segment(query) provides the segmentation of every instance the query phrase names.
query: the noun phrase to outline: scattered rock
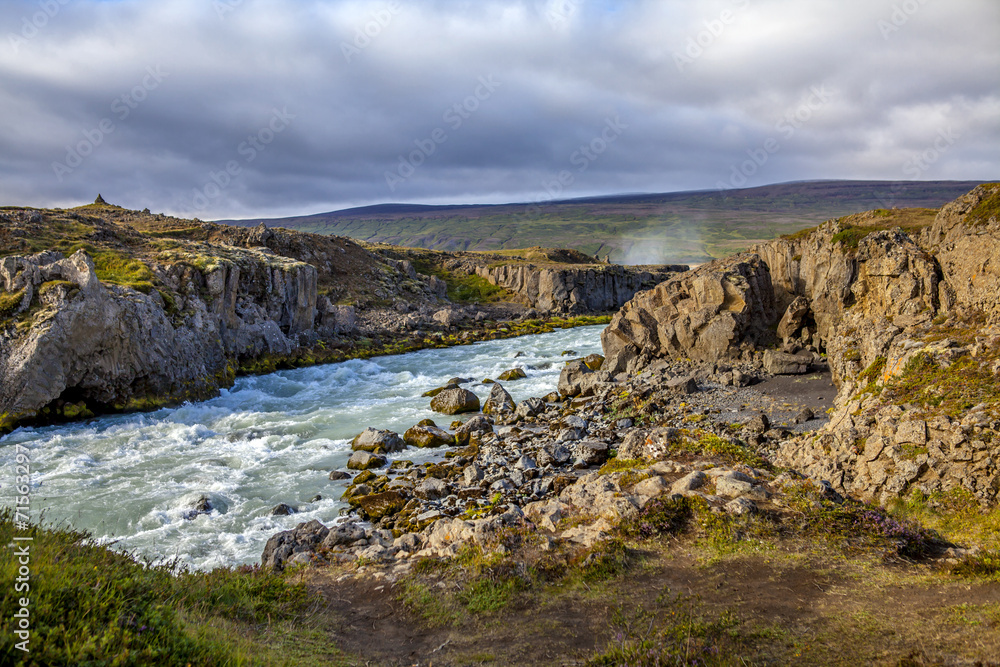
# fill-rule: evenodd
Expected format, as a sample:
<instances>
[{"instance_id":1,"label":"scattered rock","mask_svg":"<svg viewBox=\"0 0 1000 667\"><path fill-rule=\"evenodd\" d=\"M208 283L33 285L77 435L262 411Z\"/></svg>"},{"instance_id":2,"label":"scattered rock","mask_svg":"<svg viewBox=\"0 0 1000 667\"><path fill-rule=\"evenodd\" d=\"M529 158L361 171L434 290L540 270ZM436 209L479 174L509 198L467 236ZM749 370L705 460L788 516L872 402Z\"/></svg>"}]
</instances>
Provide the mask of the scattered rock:
<instances>
[{"instance_id":1,"label":"scattered rock","mask_svg":"<svg viewBox=\"0 0 1000 667\"><path fill-rule=\"evenodd\" d=\"M385 453L393 453L401 451L406 448L406 444L402 438L395 432L388 430L381 430L369 427L353 439L352 444L352 449L358 451L364 451L378 454Z\"/></svg>"},{"instance_id":2,"label":"scattered rock","mask_svg":"<svg viewBox=\"0 0 1000 667\"><path fill-rule=\"evenodd\" d=\"M349 469L362 470L368 470L372 468L378 468L386 466L388 460L384 457L363 450L359 450L354 452L348 461L347 466Z\"/></svg>"},{"instance_id":3,"label":"scattered rock","mask_svg":"<svg viewBox=\"0 0 1000 667\"><path fill-rule=\"evenodd\" d=\"M284 503L281 503L269 510L268 514L274 516L285 516L297 513L297 509L296 508Z\"/></svg>"},{"instance_id":4,"label":"scattered rock","mask_svg":"<svg viewBox=\"0 0 1000 667\"><path fill-rule=\"evenodd\" d=\"M446 389L433 398L430 406L432 410L446 414L453 415L468 412L478 412L480 409L480 402L478 397L472 392L462 388Z\"/></svg>"},{"instance_id":5,"label":"scattered rock","mask_svg":"<svg viewBox=\"0 0 1000 667\"><path fill-rule=\"evenodd\" d=\"M510 394L499 384L494 384L491 389L490 395L483 405L482 410L484 414L493 415L503 415L515 412L516 406Z\"/></svg>"}]
</instances>

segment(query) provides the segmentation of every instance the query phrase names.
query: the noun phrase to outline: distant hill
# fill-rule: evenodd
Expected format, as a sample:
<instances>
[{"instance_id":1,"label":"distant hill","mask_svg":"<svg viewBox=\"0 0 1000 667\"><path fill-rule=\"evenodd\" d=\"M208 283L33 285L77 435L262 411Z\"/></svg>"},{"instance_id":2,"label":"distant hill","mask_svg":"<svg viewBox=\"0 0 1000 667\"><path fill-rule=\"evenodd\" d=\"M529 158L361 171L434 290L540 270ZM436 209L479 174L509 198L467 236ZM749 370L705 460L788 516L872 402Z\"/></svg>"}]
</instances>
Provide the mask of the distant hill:
<instances>
[{"instance_id":1,"label":"distant hill","mask_svg":"<svg viewBox=\"0 0 1000 667\"><path fill-rule=\"evenodd\" d=\"M227 224L255 226L263 222L269 226L350 237L357 240L441 250L495 250L536 246L573 248L591 255L609 255L617 263L693 263L727 255L757 242L809 227L829 219L878 208L937 208L972 189L982 181L813 181L787 183L744 189L605 196L530 204L432 206L391 203L290 218L218 221Z\"/></svg>"}]
</instances>

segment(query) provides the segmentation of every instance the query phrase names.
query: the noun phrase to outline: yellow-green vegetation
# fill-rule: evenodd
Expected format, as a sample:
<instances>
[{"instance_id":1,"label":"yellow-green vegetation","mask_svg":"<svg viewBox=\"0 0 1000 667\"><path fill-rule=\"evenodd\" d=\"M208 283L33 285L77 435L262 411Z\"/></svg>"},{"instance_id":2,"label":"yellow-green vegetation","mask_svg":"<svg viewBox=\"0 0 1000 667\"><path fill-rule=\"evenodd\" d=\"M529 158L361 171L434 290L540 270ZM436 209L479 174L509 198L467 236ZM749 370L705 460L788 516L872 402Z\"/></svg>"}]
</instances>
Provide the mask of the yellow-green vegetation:
<instances>
[{"instance_id":1,"label":"yellow-green vegetation","mask_svg":"<svg viewBox=\"0 0 1000 667\"><path fill-rule=\"evenodd\" d=\"M10 317L20 305L26 291L23 289L13 293L7 292L0 292L0 319Z\"/></svg>"},{"instance_id":2,"label":"yellow-green vegetation","mask_svg":"<svg viewBox=\"0 0 1000 667\"><path fill-rule=\"evenodd\" d=\"M959 573L987 575L1000 578L1000 507L983 508L972 493L962 488L956 488L946 492L937 492L927 495L915 490L905 497L894 501L890 507L894 515L908 521L917 522L939 533L952 543L977 545L984 550L975 557L970 557L960 565Z\"/></svg>"},{"instance_id":3,"label":"yellow-green vegetation","mask_svg":"<svg viewBox=\"0 0 1000 667\"><path fill-rule=\"evenodd\" d=\"M627 390L623 390L612 400L610 405L606 410L607 418L611 421L629 418L636 424L640 424L653 421L655 417L650 408L651 398L632 394Z\"/></svg>"},{"instance_id":4,"label":"yellow-green vegetation","mask_svg":"<svg viewBox=\"0 0 1000 667\"><path fill-rule=\"evenodd\" d=\"M693 453L700 456L715 457L730 465L743 464L760 468L769 468L770 464L750 449L710 433L702 433L697 441L687 437L678 438L671 446L671 450Z\"/></svg>"},{"instance_id":5,"label":"yellow-green vegetation","mask_svg":"<svg viewBox=\"0 0 1000 667\"><path fill-rule=\"evenodd\" d=\"M643 461L634 459L623 459L619 457L612 457L598 469L598 474L604 475L621 472L629 472L645 468L647 468L649 464Z\"/></svg>"},{"instance_id":6,"label":"yellow-green vegetation","mask_svg":"<svg viewBox=\"0 0 1000 667\"><path fill-rule=\"evenodd\" d=\"M130 557L90 543L88 534L64 528L32 527L28 533L17 531L19 537L31 537L33 541L16 543L30 548L30 590L21 591L30 601L30 653L15 649L14 618L21 595L15 594L19 567L16 557L0 560L0 583L8 593L0 601L0 663L30 666L67 665L230 665L279 664L285 661L269 647L287 623L302 619L312 603L303 584L293 582L294 575L275 575L253 567L217 570L207 573L184 572L173 566L154 566L136 562ZM0 542L10 546L15 533L12 511L7 508L0 510Z\"/></svg>"},{"instance_id":7,"label":"yellow-green vegetation","mask_svg":"<svg viewBox=\"0 0 1000 667\"><path fill-rule=\"evenodd\" d=\"M967 214L967 220L970 224L977 225L985 225L992 219L1000 219L1000 183L989 183L982 186L984 188L993 190L990 195L982 199L983 200Z\"/></svg>"},{"instance_id":8,"label":"yellow-green vegetation","mask_svg":"<svg viewBox=\"0 0 1000 667\"><path fill-rule=\"evenodd\" d=\"M738 631L743 623L733 611L727 610L719 613L706 609L697 596L673 592L668 589L659 594L652 607L627 608L623 605L615 609L610 619L616 637L607 650L585 663L587 667L618 667L624 665L639 667L656 667L670 665L697 665L707 667L747 664L740 658L751 650L753 640L760 638Z\"/></svg>"},{"instance_id":9,"label":"yellow-green vegetation","mask_svg":"<svg viewBox=\"0 0 1000 667\"><path fill-rule=\"evenodd\" d=\"M931 354L922 353L911 358L904 368L902 374L887 382L881 392L884 401L895 404L912 404L954 417L960 417L973 407L982 403L994 405L1000 402L1000 383L989 367L982 364L982 359L965 356L946 367L938 363Z\"/></svg>"},{"instance_id":10,"label":"yellow-green vegetation","mask_svg":"<svg viewBox=\"0 0 1000 667\"><path fill-rule=\"evenodd\" d=\"M147 293L153 290L153 274L147 265L140 260L128 257L115 251L96 252L92 257L95 267L95 272L99 280L110 283L129 287Z\"/></svg>"},{"instance_id":11,"label":"yellow-green vegetation","mask_svg":"<svg viewBox=\"0 0 1000 667\"><path fill-rule=\"evenodd\" d=\"M859 383L863 383L863 387L859 393L867 393L878 394L881 390L879 384L885 370L887 359L880 356L867 368L858 375L858 379Z\"/></svg>"},{"instance_id":12,"label":"yellow-green vegetation","mask_svg":"<svg viewBox=\"0 0 1000 667\"><path fill-rule=\"evenodd\" d=\"M919 208L904 208L902 209L877 209L863 213L854 214L837 219L842 230L832 237L833 243L842 243L846 249L856 250L861 240L870 234L879 231L899 228L908 233L913 234L931 225L937 213L937 209ZM804 239L817 230L819 227L811 227L780 237L786 240L793 241Z\"/></svg>"}]
</instances>

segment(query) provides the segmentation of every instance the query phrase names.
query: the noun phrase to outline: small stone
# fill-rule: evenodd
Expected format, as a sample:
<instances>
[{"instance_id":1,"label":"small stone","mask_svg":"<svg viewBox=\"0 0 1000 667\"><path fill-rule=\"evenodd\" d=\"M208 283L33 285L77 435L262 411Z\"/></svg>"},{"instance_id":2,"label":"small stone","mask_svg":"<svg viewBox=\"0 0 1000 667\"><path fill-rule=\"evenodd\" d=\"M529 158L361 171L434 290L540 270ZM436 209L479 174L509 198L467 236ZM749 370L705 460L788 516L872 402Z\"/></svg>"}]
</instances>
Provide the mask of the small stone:
<instances>
[{"instance_id":1,"label":"small stone","mask_svg":"<svg viewBox=\"0 0 1000 667\"><path fill-rule=\"evenodd\" d=\"M386 458L363 450L358 450L353 453L347 464L348 469L363 470L367 470L371 468L379 468L384 466L388 463Z\"/></svg>"},{"instance_id":2,"label":"small stone","mask_svg":"<svg viewBox=\"0 0 1000 667\"><path fill-rule=\"evenodd\" d=\"M329 473L329 478L331 481L335 481L351 479L351 475L346 472L338 470L334 470Z\"/></svg>"},{"instance_id":3,"label":"small stone","mask_svg":"<svg viewBox=\"0 0 1000 667\"><path fill-rule=\"evenodd\" d=\"M693 471L674 482L671 486L671 493L685 495L705 484L707 477L702 471Z\"/></svg>"},{"instance_id":4,"label":"small stone","mask_svg":"<svg viewBox=\"0 0 1000 667\"><path fill-rule=\"evenodd\" d=\"M752 501L746 498L741 497L726 503L723 509L729 514L738 515L751 514L758 511L756 504Z\"/></svg>"}]
</instances>

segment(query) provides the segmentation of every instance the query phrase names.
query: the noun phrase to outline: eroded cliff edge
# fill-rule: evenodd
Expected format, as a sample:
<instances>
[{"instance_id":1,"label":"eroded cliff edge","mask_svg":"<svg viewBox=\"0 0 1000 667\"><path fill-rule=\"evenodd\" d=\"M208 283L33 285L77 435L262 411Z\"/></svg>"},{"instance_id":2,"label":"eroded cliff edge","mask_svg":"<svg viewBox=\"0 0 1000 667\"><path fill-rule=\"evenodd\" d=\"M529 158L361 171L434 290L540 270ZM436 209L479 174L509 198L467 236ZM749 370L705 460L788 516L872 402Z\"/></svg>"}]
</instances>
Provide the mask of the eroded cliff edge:
<instances>
[{"instance_id":1,"label":"eroded cliff edge","mask_svg":"<svg viewBox=\"0 0 1000 667\"><path fill-rule=\"evenodd\" d=\"M927 497L967 493L988 505L996 502L1000 485L998 462L1000 420L1000 231L1000 184L986 184L942 208L933 218L921 212L877 210L832 221L795 235L755 246L750 251L706 265L636 295L614 318L602 337L606 358L603 370L615 373L640 371L659 359L690 359L720 366L738 361L753 363L772 373L800 372L827 363L840 390L829 423L817 433L785 440L774 453L777 462L831 482L835 488L883 504L916 491Z\"/></svg>"},{"instance_id":2,"label":"eroded cliff edge","mask_svg":"<svg viewBox=\"0 0 1000 667\"><path fill-rule=\"evenodd\" d=\"M260 372L383 351L394 352L519 333L522 321L558 313L589 314L618 307L652 279L650 271L608 266L605 298L562 307L566 281L533 279L534 266L524 266L520 256L434 253L361 245L348 239L278 229L234 227L122 209L102 202L70 210L3 209L0 213L0 429L125 410L144 409L210 397L244 372ZM501 267L513 263L535 286L534 301L476 275L476 266ZM546 270L560 275L593 274L594 259L568 251L546 251Z\"/></svg>"}]
</instances>

